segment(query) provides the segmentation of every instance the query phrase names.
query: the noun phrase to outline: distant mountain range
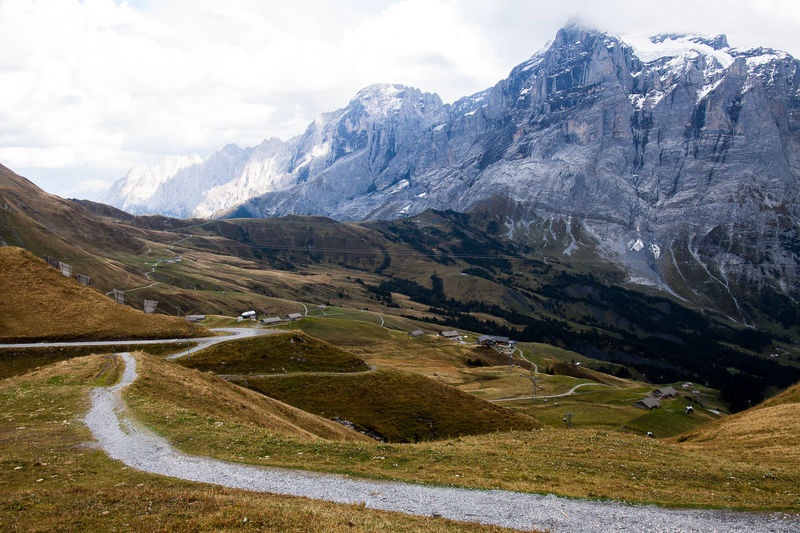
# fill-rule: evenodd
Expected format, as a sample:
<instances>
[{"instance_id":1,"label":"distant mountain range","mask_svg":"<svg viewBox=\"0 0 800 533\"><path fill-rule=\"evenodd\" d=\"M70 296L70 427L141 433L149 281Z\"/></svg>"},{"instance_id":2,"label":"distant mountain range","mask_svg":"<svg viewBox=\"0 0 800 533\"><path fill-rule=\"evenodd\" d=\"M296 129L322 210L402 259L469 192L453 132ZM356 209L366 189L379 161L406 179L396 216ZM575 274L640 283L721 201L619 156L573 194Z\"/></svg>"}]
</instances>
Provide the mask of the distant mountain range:
<instances>
[{"instance_id":1,"label":"distant mountain range","mask_svg":"<svg viewBox=\"0 0 800 533\"><path fill-rule=\"evenodd\" d=\"M501 220L499 232L529 246L560 247L562 255L575 257L587 246L627 268L631 281L655 286L700 305L712 305L739 321L747 322L754 306L771 311L779 322L783 311L797 306L800 246L800 62L786 53L764 48L743 51L730 47L724 34L711 38L689 34L663 34L644 39L622 38L572 24L560 30L548 47L513 69L509 76L490 89L445 105L437 95L399 85L374 85L361 90L346 107L320 116L299 136L284 142L273 138L251 149L229 145L207 158L177 156L165 159L157 167L135 168L110 189L103 200L130 212L205 217L267 217L288 214L319 214L342 220L390 219L419 213L429 208L463 211L486 210Z\"/></svg>"}]
</instances>

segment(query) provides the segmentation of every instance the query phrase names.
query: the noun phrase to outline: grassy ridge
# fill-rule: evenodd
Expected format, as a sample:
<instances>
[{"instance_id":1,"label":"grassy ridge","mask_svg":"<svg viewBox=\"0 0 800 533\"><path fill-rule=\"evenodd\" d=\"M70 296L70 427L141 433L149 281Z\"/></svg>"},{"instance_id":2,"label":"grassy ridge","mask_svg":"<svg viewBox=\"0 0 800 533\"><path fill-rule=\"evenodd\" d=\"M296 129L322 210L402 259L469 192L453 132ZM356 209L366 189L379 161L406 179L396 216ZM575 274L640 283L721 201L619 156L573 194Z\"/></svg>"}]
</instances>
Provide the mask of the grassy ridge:
<instances>
[{"instance_id":1,"label":"grassy ridge","mask_svg":"<svg viewBox=\"0 0 800 533\"><path fill-rule=\"evenodd\" d=\"M325 371L352 372L368 370L369 366L356 356L328 343L309 336L299 331L285 333L281 333L228 342L215 345L189 357L177 360L182 365L204 371L213 371L220 374L248 374L313 371Z\"/></svg>"},{"instance_id":2,"label":"grassy ridge","mask_svg":"<svg viewBox=\"0 0 800 533\"><path fill-rule=\"evenodd\" d=\"M234 385L220 378L139 353L137 358L140 364L142 377L137 380L124 392L132 407L137 405L137 398L165 401L166 399L184 412L190 412L213 418L221 425L232 423L254 425L277 433L310 439L318 438L349 441L366 440L364 436L341 425L301 410L274 399ZM193 425L176 414L174 423Z\"/></svg>"},{"instance_id":3,"label":"grassy ridge","mask_svg":"<svg viewBox=\"0 0 800 533\"><path fill-rule=\"evenodd\" d=\"M628 386L632 383L627 380L614 377L604 373L563 361L551 360L545 360L548 369L557 375L564 375L614 386Z\"/></svg>"},{"instance_id":4,"label":"grassy ridge","mask_svg":"<svg viewBox=\"0 0 800 533\"><path fill-rule=\"evenodd\" d=\"M0 284L0 340L7 342L24 342L48 340L104 340L142 338L164 338L206 336L210 334L206 329L178 318L144 313L116 303L107 297L92 289L82 286L72 279L68 279L26 250L12 247L0 247L0 270L3 274Z\"/></svg>"},{"instance_id":5,"label":"grassy ridge","mask_svg":"<svg viewBox=\"0 0 800 533\"><path fill-rule=\"evenodd\" d=\"M393 369L381 369L376 371L354 375L296 376L284 376L236 381L252 389L310 412L330 418L336 417L350 421L360 428L376 433L391 442L411 442L498 431L532 429L542 426L539 422L525 415L493 405L445 384L415 373Z\"/></svg>"}]
</instances>

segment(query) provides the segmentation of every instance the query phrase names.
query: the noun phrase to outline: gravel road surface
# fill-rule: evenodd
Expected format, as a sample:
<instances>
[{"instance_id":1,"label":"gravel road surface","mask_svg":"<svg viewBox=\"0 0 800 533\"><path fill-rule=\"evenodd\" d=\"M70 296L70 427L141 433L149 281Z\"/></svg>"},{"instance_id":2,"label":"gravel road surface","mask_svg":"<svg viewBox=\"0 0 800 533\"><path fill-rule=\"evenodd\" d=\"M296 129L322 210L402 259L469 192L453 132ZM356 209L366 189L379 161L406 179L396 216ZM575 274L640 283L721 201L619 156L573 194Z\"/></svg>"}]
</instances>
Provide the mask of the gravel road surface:
<instances>
[{"instance_id":1,"label":"gravel road surface","mask_svg":"<svg viewBox=\"0 0 800 533\"><path fill-rule=\"evenodd\" d=\"M195 347L187 351L168 357L168 359L175 359L208 347L217 343L236 339L282 332L278 330L247 328L213 328L209 331L227 333L229 335L209 337L174 339L125 340L85 341L55 342L23 343L0 344L0 349L7 348L29 348L58 347L128 345L171 344L198 343Z\"/></svg>"},{"instance_id":2,"label":"gravel road surface","mask_svg":"<svg viewBox=\"0 0 800 533\"><path fill-rule=\"evenodd\" d=\"M174 449L162 438L142 428L126 415L119 391L137 378L135 358L124 352L125 369L121 381L112 387L99 387L93 390L91 408L85 417L85 422L102 448L113 458L142 471L188 480L248 490L306 497L340 503L363 503L369 508L497 525L526 530L532 527L557 533L565 532L586 533L618 531L633 532L794 532L800 531L800 516L780 513L749 513L714 510L670 510L657 507L580 500L496 490L474 490L354 479L342 476L252 466L185 454Z\"/></svg>"}]
</instances>

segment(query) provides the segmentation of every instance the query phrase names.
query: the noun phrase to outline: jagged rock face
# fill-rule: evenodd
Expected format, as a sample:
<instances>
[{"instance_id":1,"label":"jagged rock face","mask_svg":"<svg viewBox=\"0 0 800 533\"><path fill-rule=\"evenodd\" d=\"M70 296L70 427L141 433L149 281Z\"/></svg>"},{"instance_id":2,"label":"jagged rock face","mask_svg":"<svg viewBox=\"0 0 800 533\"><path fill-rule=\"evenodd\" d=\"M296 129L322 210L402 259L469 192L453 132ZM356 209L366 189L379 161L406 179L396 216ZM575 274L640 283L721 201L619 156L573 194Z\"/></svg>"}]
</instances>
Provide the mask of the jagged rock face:
<instances>
[{"instance_id":1,"label":"jagged rock face","mask_svg":"<svg viewBox=\"0 0 800 533\"><path fill-rule=\"evenodd\" d=\"M281 145L267 158L273 178L246 189L242 177L209 194L193 213L259 217L289 214L321 214L344 220L399 217L432 208L468 211L496 196L515 204L506 221L510 237L536 244L525 228L560 219L562 228L580 227L582 238L565 237L565 253L589 241L607 255L624 260L635 277L665 286L691 300L724 300L722 307L738 320L749 314L738 299L747 283L799 298L797 286L800 155L800 63L789 55L767 49L740 51L729 47L725 36L708 39L692 35L664 35L629 41L572 25L559 31L551 45L520 65L493 88L444 106L437 96L400 86L376 86L365 89L345 108L323 116L309 126L304 135Z\"/></svg>"},{"instance_id":2,"label":"jagged rock face","mask_svg":"<svg viewBox=\"0 0 800 533\"><path fill-rule=\"evenodd\" d=\"M243 149L231 144L202 161L196 155L173 164L173 156L154 167L138 167L115 184L102 200L135 213L158 213L175 216L210 216L266 192L287 191L287 196L304 205L298 212L326 212L343 197L351 199L371 191L383 190L413 174L417 134L446 119L446 110L438 96L400 85L374 85L361 90L347 107L323 115L309 125L304 134L284 142L271 138L255 148ZM291 201L283 199L288 213ZM314 187L304 186L313 179Z\"/></svg>"}]
</instances>

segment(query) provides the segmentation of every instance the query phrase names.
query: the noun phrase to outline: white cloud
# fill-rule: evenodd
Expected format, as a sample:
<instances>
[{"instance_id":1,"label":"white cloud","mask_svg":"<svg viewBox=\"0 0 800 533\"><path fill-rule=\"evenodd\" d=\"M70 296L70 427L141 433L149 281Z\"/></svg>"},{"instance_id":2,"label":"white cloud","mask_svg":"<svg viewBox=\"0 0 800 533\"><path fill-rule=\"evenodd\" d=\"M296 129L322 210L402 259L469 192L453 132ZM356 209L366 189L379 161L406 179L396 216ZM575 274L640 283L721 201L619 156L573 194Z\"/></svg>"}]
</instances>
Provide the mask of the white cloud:
<instances>
[{"instance_id":1,"label":"white cloud","mask_svg":"<svg viewBox=\"0 0 800 533\"><path fill-rule=\"evenodd\" d=\"M589 23L614 32L702 31L707 33L727 32L732 43L744 46L769 45L800 55L794 29L800 25L800 4L792 0L752 0L705 2L606 1L530 2L515 0L353 0L349 2L258 0L164 0L132 3L107 0L0 0L0 161L59 195L78 190L94 196L100 184L85 179L114 180L135 164L156 162L164 153L207 153L229 142L250 146L269 136L287 137L298 134L318 114L344 105L362 86L377 82L400 82L438 93L447 101L484 89L505 76L509 70L545 44L568 18L579 14Z\"/></svg>"}]
</instances>

